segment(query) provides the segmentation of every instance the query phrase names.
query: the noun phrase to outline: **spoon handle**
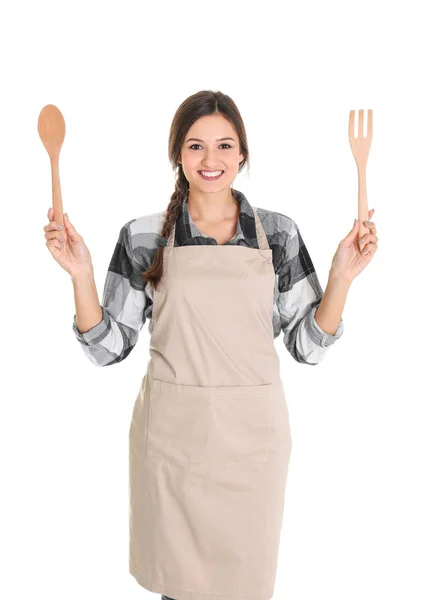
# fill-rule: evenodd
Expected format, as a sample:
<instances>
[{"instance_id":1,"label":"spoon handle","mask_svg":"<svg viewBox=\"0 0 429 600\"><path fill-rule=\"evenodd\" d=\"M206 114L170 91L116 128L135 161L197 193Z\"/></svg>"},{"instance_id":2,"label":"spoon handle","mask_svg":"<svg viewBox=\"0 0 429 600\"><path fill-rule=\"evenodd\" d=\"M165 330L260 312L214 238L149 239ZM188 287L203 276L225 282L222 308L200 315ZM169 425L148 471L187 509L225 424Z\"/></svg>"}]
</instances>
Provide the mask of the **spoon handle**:
<instances>
[{"instance_id":1,"label":"spoon handle","mask_svg":"<svg viewBox=\"0 0 429 600\"><path fill-rule=\"evenodd\" d=\"M52 198L54 214L55 221L59 224L64 226L63 207L61 189L59 171L59 157L57 156L51 160L52 186Z\"/></svg>"}]
</instances>

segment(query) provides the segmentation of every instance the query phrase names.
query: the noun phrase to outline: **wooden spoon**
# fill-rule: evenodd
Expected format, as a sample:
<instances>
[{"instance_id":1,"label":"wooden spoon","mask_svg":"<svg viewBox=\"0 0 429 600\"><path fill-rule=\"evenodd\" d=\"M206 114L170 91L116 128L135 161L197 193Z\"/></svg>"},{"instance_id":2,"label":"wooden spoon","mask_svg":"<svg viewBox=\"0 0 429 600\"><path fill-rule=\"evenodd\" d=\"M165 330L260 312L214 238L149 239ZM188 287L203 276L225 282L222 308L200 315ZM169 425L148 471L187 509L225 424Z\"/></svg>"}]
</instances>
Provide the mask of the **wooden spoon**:
<instances>
[{"instance_id":1,"label":"wooden spoon","mask_svg":"<svg viewBox=\"0 0 429 600\"><path fill-rule=\"evenodd\" d=\"M367 136L363 138L363 128L364 110L360 109L358 117L358 135L356 139L354 136L354 110L350 110L349 123L349 139L351 148L357 165L358 173L358 209L359 231L359 239L371 230L363 225L363 221L368 221L368 209L366 183L366 166L372 140L373 124L373 117L372 110L368 108L367 123ZM364 245L363 242L360 247L361 252Z\"/></svg>"},{"instance_id":2,"label":"wooden spoon","mask_svg":"<svg viewBox=\"0 0 429 600\"><path fill-rule=\"evenodd\" d=\"M64 226L62 198L59 174L59 156L65 135L65 121L61 112L56 106L49 104L44 107L39 114L38 123L38 133L49 155L51 165L52 183L52 196L55 222Z\"/></svg>"}]
</instances>

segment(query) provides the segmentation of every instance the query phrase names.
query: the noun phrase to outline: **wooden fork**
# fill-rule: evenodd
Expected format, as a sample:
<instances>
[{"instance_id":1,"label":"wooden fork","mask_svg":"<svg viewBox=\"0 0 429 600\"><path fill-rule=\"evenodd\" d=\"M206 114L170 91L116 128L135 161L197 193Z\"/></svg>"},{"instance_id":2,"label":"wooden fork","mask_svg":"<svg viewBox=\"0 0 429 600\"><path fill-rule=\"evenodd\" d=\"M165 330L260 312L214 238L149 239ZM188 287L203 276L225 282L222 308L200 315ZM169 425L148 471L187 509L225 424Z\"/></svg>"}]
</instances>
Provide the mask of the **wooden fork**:
<instances>
[{"instance_id":1,"label":"wooden fork","mask_svg":"<svg viewBox=\"0 0 429 600\"><path fill-rule=\"evenodd\" d=\"M358 173L358 209L359 231L359 239L371 230L363 225L363 221L368 221L368 209L366 183L366 166L372 140L373 126L373 111L368 108L367 123L367 136L363 138L363 130L364 110L360 109L358 112L358 136L354 138L355 111L351 109L349 119L349 129L348 133L351 149L357 165ZM359 249L362 250L364 242Z\"/></svg>"}]
</instances>

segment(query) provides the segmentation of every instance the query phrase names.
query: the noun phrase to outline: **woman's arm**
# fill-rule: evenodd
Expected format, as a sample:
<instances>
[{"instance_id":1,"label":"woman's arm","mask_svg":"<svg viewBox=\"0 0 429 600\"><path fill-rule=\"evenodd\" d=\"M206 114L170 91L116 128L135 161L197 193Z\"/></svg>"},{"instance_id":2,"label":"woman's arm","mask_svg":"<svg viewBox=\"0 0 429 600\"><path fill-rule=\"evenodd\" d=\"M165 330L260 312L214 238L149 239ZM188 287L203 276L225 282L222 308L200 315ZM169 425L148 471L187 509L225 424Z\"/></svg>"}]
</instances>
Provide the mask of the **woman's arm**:
<instances>
[{"instance_id":1,"label":"woman's arm","mask_svg":"<svg viewBox=\"0 0 429 600\"><path fill-rule=\"evenodd\" d=\"M145 292L146 282L141 277L146 265L140 265L136 260L133 252L130 227L133 223L134 219L122 227L111 259L105 281L102 302L100 306L93 276L89 274L74 281L76 312L73 319L73 331L85 354L95 366L106 366L115 364L125 359L136 345L140 331L146 320L146 313L151 303Z\"/></svg>"},{"instance_id":2,"label":"woman's arm","mask_svg":"<svg viewBox=\"0 0 429 600\"><path fill-rule=\"evenodd\" d=\"M284 244L279 244L277 252L276 269L276 275L278 279L278 295L276 303L282 329L284 334L283 339L286 348L297 362L309 365L315 365L321 362L326 355L330 347L343 335L344 325L341 314L336 329L332 326L336 317L329 308L331 306L332 290L334 290L334 298L339 297L338 290L343 289L335 284L336 280L330 285L324 304L328 306L327 314L333 314L326 330L322 329L315 317L324 296L313 262L296 223L287 216L282 215L285 222L280 229L287 231L287 237Z\"/></svg>"},{"instance_id":3,"label":"woman's arm","mask_svg":"<svg viewBox=\"0 0 429 600\"><path fill-rule=\"evenodd\" d=\"M336 332L340 324L347 296L351 282L330 271L327 285L319 306L315 313L315 319L320 328L326 333L332 335Z\"/></svg>"},{"instance_id":4,"label":"woman's arm","mask_svg":"<svg viewBox=\"0 0 429 600\"><path fill-rule=\"evenodd\" d=\"M74 298L76 310L76 324L80 333L87 332L101 322L102 318L102 311L95 282L93 269L81 273L77 276L72 278L74 293Z\"/></svg>"}]
</instances>

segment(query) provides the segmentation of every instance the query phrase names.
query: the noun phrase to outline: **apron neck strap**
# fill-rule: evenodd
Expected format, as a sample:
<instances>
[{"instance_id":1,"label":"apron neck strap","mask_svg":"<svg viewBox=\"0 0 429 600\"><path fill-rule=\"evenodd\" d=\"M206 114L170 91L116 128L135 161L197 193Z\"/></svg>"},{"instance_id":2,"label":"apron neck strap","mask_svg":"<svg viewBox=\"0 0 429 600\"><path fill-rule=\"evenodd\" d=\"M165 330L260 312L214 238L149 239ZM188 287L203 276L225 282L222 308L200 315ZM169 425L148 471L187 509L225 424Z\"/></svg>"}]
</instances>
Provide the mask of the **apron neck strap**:
<instances>
[{"instance_id":1,"label":"apron neck strap","mask_svg":"<svg viewBox=\"0 0 429 600\"><path fill-rule=\"evenodd\" d=\"M256 207L251 206L254 214L257 239L259 249L264 250L269 250L270 248L268 241L257 211Z\"/></svg>"}]
</instances>

